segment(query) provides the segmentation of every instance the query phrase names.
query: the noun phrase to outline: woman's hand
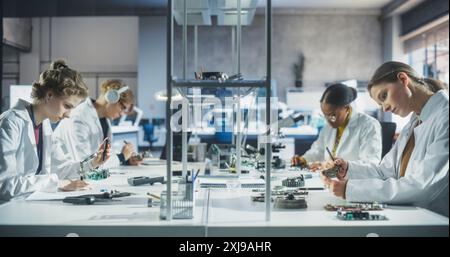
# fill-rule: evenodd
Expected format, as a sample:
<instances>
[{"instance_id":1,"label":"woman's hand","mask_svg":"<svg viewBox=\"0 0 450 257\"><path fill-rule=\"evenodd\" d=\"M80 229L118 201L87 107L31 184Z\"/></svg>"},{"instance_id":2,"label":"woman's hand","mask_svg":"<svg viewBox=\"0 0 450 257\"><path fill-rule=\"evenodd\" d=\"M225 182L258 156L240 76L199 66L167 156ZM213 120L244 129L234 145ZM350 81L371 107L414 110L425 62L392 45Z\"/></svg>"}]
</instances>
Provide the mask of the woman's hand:
<instances>
[{"instance_id":1,"label":"woman's hand","mask_svg":"<svg viewBox=\"0 0 450 257\"><path fill-rule=\"evenodd\" d=\"M344 198L345 200L345 194L347 182L349 180L345 179L339 180L334 180L323 175L323 172L321 172L320 175L320 177L323 182L328 189L329 187L329 191L333 193L335 196Z\"/></svg>"},{"instance_id":2,"label":"woman's hand","mask_svg":"<svg viewBox=\"0 0 450 257\"><path fill-rule=\"evenodd\" d=\"M106 149L105 158L103 161L103 152L104 144L107 142L103 141L101 145L99 147L96 153L96 157L91 161L91 164L93 168L96 168L106 162L110 157L110 152L111 146L109 143Z\"/></svg>"},{"instance_id":3,"label":"woman's hand","mask_svg":"<svg viewBox=\"0 0 450 257\"><path fill-rule=\"evenodd\" d=\"M346 190L346 186L348 181L347 179L343 180L332 180L329 186L330 192L332 192L335 196L344 198L345 200L346 196L345 194Z\"/></svg>"},{"instance_id":4,"label":"woman's hand","mask_svg":"<svg viewBox=\"0 0 450 257\"><path fill-rule=\"evenodd\" d=\"M82 190L87 189L87 186L90 185L83 180L76 180L72 181L68 180L64 180L60 182L60 184L59 189L62 191L71 191Z\"/></svg>"},{"instance_id":5,"label":"woman's hand","mask_svg":"<svg viewBox=\"0 0 450 257\"><path fill-rule=\"evenodd\" d=\"M302 167L306 166L307 162L306 163L306 158L305 160L302 156L296 155L292 157L291 162L291 166L298 167Z\"/></svg>"},{"instance_id":6,"label":"woman's hand","mask_svg":"<svg viewBox=\"0 0 450 257\"><path fill-rule=\"evenodd\" d=\"M121 153L124 155L125 160L129 160L132 156L135 151L134 152L134 148L133 144L126 142L122 149Z\"/></svg>"},{"instance_id":7,"label":"woman's hand","mask_svg":"<svg viewBox=\"0 0 450 257\"><path fill-rule=\"evenodd\" d=\"M316 172L314 171L318 171L322 169L322 163L317 161L318 162L315 162L311 163L308 167L311 171Z\"/></svg>"},{"instance_id":8,"label":"woman's hand","mask_svg":"<svg viewBox=\"0 0 450 257\"><path fill-rule=\"evenodd\" d=\"M339 167L339 170L337 174L337 178L340 180L344 180L347 174L348 166L348 162L343 159L339 158L336 158L334 162L334 166L335 165Z\"/></svg>"},{"instance_id":9,"label":"woman's hand","mask_svg":"<svg viewBox=\"0 0 450 257\"><path fill-rule=\"evenodd\" d=\"M128 161L129 165L136 166L140 164L143 160L143 158L137 154L136 154L131 157L130 158Z\"/></svg>"}]
</instances>

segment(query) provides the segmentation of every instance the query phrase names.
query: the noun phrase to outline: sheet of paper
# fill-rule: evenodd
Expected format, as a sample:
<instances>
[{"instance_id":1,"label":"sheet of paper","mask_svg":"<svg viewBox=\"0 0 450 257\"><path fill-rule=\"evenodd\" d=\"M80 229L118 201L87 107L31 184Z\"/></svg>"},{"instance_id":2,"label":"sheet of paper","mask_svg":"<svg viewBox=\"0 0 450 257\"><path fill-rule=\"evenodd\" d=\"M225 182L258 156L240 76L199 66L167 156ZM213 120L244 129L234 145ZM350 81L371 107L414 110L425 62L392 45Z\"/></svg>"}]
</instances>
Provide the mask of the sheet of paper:
<instances>
[{"instance_id":1,"label":"sheet of paper","mask_svg":"<svg viewBox=\"0 0 450 257\"><path fill-rule=\"evenodd\" d=\"M45 192L41 192L37 191L33 193L26 198L27 201L33 201L54 200L62 200L66 197L71 196L77 196L87 194L100 194L99 190L85 190L83 191L60 192L51 192L53 193Z\"/></svg>"}]
</instances>

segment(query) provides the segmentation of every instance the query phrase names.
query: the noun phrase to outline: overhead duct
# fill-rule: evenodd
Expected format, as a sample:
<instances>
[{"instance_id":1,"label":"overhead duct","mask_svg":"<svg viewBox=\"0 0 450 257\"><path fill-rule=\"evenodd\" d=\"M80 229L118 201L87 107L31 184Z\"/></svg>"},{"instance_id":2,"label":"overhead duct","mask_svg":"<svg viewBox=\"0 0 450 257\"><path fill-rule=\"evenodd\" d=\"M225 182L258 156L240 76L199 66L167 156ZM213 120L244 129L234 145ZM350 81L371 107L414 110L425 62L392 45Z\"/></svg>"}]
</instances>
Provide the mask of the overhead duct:
<instances>
[{"instance_id":1,"label":"overhead duct","mask_svg":"<svg viewBox=\"0 0 450 257\"><path fill-rule=\"evenodd\" d=\"M216 15L218 16L218 25L223 25L234 26L238 25L238 18L239 16L237 2L236 0L217 0L218 6ZM256 11L258 0L241 0L241 13L240 11L241 19L241 25L246 26L251 25L253 19Z\"/></svg>"},{"instance_id":2,"label":"overhead duct","mask_svg":"<svg viewBox=\"0 0 450 257\"><path fill-rule=\"evenodd\" d=\"M212 16L217 16L217 25L238 26L238 16L239 18L237 0L186 0L187 20L187 25L212 25ZM241 25L246 26L251 25L253 19L256 11L258 0L241 0ZM174 16L177 24L182 25L184 22L184 0L176 0L174 7Z\"/></svg>"},{"instance_id":3,"label":"overhead duct","mask_svg":"<svg viewBox=\"0 0 450 257\"><path fill-rule=\"evenodd\" d=\"M187 25L212 25L211 18L211 8L208 0L186 0L187 20ZM180 25L184 24L184 4L185 0L176 0L174 3L174 15L176 22Z\"/></svg>"}]
</instances>

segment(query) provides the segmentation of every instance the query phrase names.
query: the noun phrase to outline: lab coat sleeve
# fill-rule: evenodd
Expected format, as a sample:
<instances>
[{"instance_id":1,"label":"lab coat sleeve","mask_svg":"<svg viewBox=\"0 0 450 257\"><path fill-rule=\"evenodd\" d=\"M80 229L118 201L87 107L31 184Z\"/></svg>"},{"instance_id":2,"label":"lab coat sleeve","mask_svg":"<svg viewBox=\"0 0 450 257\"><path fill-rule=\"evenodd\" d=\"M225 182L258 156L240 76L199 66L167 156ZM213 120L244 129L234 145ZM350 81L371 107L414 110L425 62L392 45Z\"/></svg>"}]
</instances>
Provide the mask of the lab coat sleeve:
<instances>
[{"instance_id":1,"label":"lab coat sleeve","mask_svg":"<svg viewBox=\"0 0 450 257\"><path fill-rule=\"evenodd\" d=\"M58 176L55 174L45 174L43 175L29 175L25 176L21 175L3 176L0 177L0 184L1 182L0 191L0 199L4 200L8 200L19 195L36 191L47 192L56 192L58 184Z\"/></svg>"},{"instance_id":2,"label":"lab coat sleeve","mask_svg":"<svg viewBox=\"0 0 450 257\"><path fill-rule=\"evenodd\" d=\"M115 168L121 165L120 161L117 155L118 154L111 154L109 160L107 161L103 164L103 168Z\"/></svg>"},{"instance_id":3,"label":"lab coat sleeve","mask_svg":"<svg viewBox=\"0 0 450 257\"><path fill-rule=\"evenodd\" d=\"M91 130L88 124L79 119L73 119L73 131L76 142L76 148L78 156L81 160L82 160L91 155L94 152L91 152L91 144L89 136L90 136L91 132Z\"/></svg>"},{"instance_id":4,"label":"lab coat sleeve","mask_svg":"<svg viewBox=\"0 0 450 257\"><path fill-rule=\"evenodd\" d=\"M20 142L18 138L20 134L20 128L19 130L20 124L15 123L11 120L7 121L5 117L5 119L1 121L0 128L0 175L2 178L5 174L17 171L16 170L16 162L17 164L16 155Z\"/></svg>"},{"instance_id":5,"label":"lab coat sleeve","mask_svg":"<svg viewBox=\"0 0 450 257\"><path fill-rule=\"evenodd\" d=\"M54 137L52 140L52 172L57 174L59 179L79 179L80 162L76 160L72 153L71 154L66 144L62 139L58 137Z\"/></svg>"},{"instance_id":6,"label":"lab coat sleeve","mask_svg":"<svg viewBox=\"0 0 450 257\"><path fill-rule=\"evenodd\" d=\"M346 175L348 179L361 179L376 178L385 180L385 179L393 177L395 178L397 175L395 171L395 162L396 156L398 149L398 144L396 143L393 147L384 157L379 164L374 162L354 161L348 161L348 170Z\"/></svg>"},{"instance_id":7,"label":"lab coat sleeve","mask_svg":"<svg viewBox=\"0 0 450 257\"><path fill-rule=\"evenodd\" d=\"M359 163L366 162L370 162L378 165L380 163L382 152L382 143L381 126L378 121L374 120L373 122L369 122L365 124L364 129L361 131L360 136L359 156L358 161L354 161Z\"/></svg>"},{"instance_id":8,"label":"lab coat sleeve","mask_svg":"<svg viewBox=\"0 0 450 257\"><path fill-rule=\"evenodd\" d=\"M305 158L308 163L318 161L323 161L325 148L324 147L324 140L325 135L324 134L324 130L327 128L323 128L319 134L319 136L317 140L313 143L311 147L303 156L303 158Z\"/></svg>"},{"instance_id":9,"label":"lab coat sleeve","mask_svg":"<svg viewBox=\"0 0 450 257\"><path fill-rule=\"evenodd\" d=\"M17 174L16 165L19 160L16 160L16 152L18 151L20 142L19 138L20 132L20 124L15 123L10 121L8 122L3 121L0 128L0 199L4 200L8 200L21 194L37 191L55 192L58 184L58 178L56 174L51 174L37 175L31 174L27 175L21 174Z\"/></svg>"},{"instance_id":10,"label":"lab coat sleeve","mask_svg":"<svg viewBox=\"0 0 450 257\"><path fill-rule=\"evenodd\" d=\"M392 177L385 179L376 178L368 179L348 180L346 190L346 196L347 200L356 202L375 201L394 204L405 204L414 203L417 199L427 197L430 202L443 190L448 189L448 180L449 160L448 161L449 146L448 123L436 128L435 136L431 143L427 146L426 153L423 159L410 161L405 176L399 179ZM429 192L434 192L431 194L426 194ZM441 186L446 184L447 187Z\"/></svg>"}]
</instances>

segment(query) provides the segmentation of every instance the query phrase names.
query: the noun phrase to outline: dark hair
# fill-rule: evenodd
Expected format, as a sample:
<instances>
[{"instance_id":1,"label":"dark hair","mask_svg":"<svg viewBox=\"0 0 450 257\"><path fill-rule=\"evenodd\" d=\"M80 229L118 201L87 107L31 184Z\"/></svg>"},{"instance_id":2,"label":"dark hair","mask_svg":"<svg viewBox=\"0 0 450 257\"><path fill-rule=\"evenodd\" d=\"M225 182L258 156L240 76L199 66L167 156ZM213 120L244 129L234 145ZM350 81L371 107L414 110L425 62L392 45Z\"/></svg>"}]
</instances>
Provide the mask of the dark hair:
<instances>
[{"instance_id":1,"label":"dark hair","mask_svg":"<svg viewBox=\"0 0 450 257\"><path fill-rule=\"evenodd\" d=\"M83 80L80 73L74 70L69 68L66 64L64 60L59 59L51 63L49 69L44 71L40 75L39 81L33 83L31 96L35 102L39 102L43 100L48 92L52 92L57 96L71 96L75 95L81 98L86 98L88 94L88 89Z\"/></svg>"},{"instance_id":2,"label":"dark hair","mask_svg":"<svg viewBox=\"0 0 450 257\"><path fill-rule=\"evenodd\" d=\"M339 83L335 84L333 84L328 87L327 88L324 92L320 100L321 103L331 104L332 105L341 107L345 106L349 104L355 100L357 96L357 92L355 88L349 87L343 84Z\"/></svg>"},{"instance_id":3,"label":"dark hair","mask_svg":"<svg viewBox=\"0 0 450 257\"><path fill-rule=\"evenodd\" d=\"M371 88L375 85L382 83L390 83L398 81L398 73L403 72L407 74L413 82L423 86L434 93L442 89L445 89L445 87L441 81L430 78L423 78L417 74L417 72L410 66L404 63L391 61L383 64L376 70L369 83L367 87L370 93Z\"/></svg>"}]
</instances>

